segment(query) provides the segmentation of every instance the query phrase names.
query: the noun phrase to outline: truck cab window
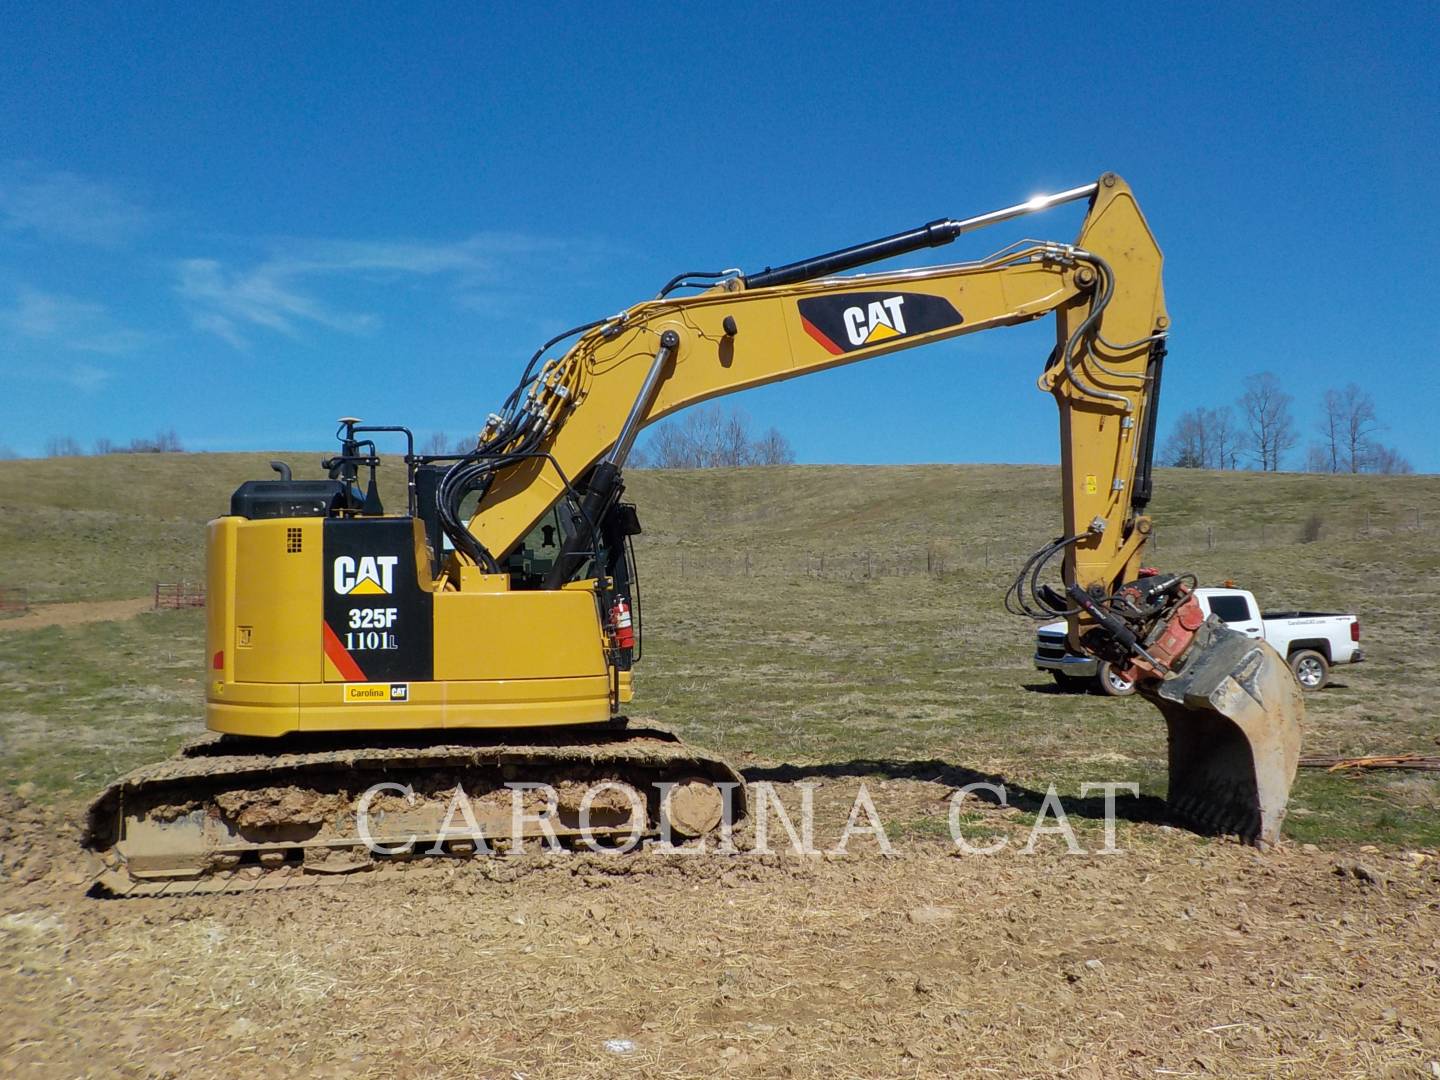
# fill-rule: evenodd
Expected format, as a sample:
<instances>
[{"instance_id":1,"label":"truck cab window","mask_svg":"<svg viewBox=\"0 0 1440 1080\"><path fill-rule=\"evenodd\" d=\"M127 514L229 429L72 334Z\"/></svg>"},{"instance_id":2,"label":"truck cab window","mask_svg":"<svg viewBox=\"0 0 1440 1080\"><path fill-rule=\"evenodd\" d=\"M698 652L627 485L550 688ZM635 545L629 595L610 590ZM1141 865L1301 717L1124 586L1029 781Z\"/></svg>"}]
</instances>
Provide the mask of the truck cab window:
<instances>
[{"instance_id":1,"label":"truck cab window","mask_svg":"<svg viewBox=\"0 0 1440 1080\"><path fill-rule=\"evenodd\" d=\"M1211 612L1227 624L1252 621L1253 616L1249 609L1249 605L1245 597L1235 595L1209 596L1209 604Z\"/></svg>"}]
</instances>

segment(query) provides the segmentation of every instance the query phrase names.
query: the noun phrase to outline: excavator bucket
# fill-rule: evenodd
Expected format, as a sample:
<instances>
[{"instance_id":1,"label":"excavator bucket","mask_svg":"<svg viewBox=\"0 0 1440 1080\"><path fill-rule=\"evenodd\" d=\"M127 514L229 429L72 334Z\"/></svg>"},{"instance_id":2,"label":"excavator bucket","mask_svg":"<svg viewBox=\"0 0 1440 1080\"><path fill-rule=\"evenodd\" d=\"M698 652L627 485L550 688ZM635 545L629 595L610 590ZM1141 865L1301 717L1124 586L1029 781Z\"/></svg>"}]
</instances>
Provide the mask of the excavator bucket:
<instances>
[{"instance_id":1,"label":"excavator bucket","mask_svg":"<svg viewBox=\"0 0 1440 1080\"><path fill-rule=\"evenodd\" d=\"M1267 643L1251 638L1210 620L1199 631L1182 672L1141 689L1161 710L1167 720L1169 755L1169 806L1177 816L1204 832L1238 835L1244 841L1264 847L1277 841L1297 766L1304 709L1300 688L1284 659Z\"/></svg>"}]
</instances>

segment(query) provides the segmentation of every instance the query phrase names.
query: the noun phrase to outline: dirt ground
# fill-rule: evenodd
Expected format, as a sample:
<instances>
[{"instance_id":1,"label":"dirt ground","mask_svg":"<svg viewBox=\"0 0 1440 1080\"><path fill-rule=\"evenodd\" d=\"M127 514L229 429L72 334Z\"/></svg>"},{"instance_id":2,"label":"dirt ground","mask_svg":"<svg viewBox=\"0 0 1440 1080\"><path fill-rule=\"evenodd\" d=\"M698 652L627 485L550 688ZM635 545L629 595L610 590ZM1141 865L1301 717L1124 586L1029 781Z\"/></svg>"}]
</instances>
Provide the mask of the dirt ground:
<instances>
[{"instance_id":1,"label":"dirt ground","mask_svg":"<svg viewBox=\"0 0 1440 1080\"><path fill-rule=\"evenodd\" d=\"M34 606L23 614L0 621L0 632L8 630L31 630L54 626L67 626L129 618L152 609L154 605L151 597L120 600L53 603Z\"/></svg>"},{"instance_id":2,"label":"dirt ground","mask_svg":"<svg viewBox=\"0 0 1440 1080\"><path fill-rule=\"evenodd\" d=\"M387 878L237 896L114 901L84 897L73 811L7 798L0 810L0 1013L0 1074L33 1077L423 1076L427 1077L790 1076L1173 1076L1440 1077L1440 862L1431 853L1286 844L1267 854L1138 820L1120 822L1119 856L1068 855L1060 835L1039 837L1034 855L1019 854L1031 826L1023 815L987 806L963 820L975 843L1009 840L997 856L960 855L943 830L950 789L939 782L868 779L881 818L915 823L884 857L870 838L855 838L847 855L537 855L418 866ZM817 845L833 846L854 795L854 778L823 778L817 793ZM1079 840L1093 852L1099 824L1086 821ZM775 788L793 810L798 789L784 782Z\"/></svg>"}]
</instances>

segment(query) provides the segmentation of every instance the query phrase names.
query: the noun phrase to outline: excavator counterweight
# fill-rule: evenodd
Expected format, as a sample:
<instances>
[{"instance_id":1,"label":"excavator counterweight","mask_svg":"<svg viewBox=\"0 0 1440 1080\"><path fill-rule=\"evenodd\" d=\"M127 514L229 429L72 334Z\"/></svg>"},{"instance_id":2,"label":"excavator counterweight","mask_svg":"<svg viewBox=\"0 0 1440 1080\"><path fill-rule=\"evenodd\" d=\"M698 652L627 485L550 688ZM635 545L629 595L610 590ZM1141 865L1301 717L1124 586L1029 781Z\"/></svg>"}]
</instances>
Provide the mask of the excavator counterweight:
<instances>
[{"instance_id":1,"label":"excavator counterweight","mask_svg":"<svg viewBox=\"0 0 1440 1080\"><path fill-rule=\"evenodd\" d=\"M107 859L106 888L116 892L238 889L279 874L319 876L408 861L425 842L435 854L474 854L474 838L452 841L446 791L479 789L488 832L506 819L504 789L513 789L510 822L546 832L521 793L554 780L544 805L559 835L584 838L585 814L601 807L604 834L698 837L744 811L743 788L729 764L625 719L640 651L638 597L630 538L641 530L636 508L624 500L625 461L640 430L680 409L718 396L981 331L1054 316L1056 343L1039 381L1060 411L1062 532L1026 562L1005 600L1018 615L1068 620L1071 645L1128 672L1169 723L1171 803L1189 822L1261 844L1276 840L1297 759L1302 706L1290 669L1270 650L1199 616L1192 576L1145 567L1157 409L1170 326L1161 281L1162 255L1128 185L1109 173L1094 183L961 220L948 219L769 269L676 275L656 297L557 336L534 354L514 390L463 454L417 455L408 429L343 418L325 479L297 480L278 462L281 479L248 482L232 496L231 512L209 524L206 725L218 735L175 760L118 780L91 808L89 843ZM992 224L1083 199L1088 209L1075 242L1023 240L977 261L845 275L862 266L946 244ZM376 436L406 436L406 511L387 515L378 499ZM383 844L363 844L354 804L388 781L400 787L381 799ZM587 784L609 791L600 804L580 791Z\"/></svg>"}]
</instances>

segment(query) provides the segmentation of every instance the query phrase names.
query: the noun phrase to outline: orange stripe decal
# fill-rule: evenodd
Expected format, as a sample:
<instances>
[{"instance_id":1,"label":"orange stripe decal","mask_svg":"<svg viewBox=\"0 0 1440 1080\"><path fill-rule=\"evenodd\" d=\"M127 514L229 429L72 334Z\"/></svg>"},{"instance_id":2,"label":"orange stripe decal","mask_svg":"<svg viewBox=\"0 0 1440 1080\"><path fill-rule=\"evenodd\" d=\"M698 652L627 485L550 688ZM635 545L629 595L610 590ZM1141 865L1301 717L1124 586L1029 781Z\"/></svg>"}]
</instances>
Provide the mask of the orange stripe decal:
<instances>
[{"instance_id":1,"label":"orange stripe decal","mask_svg":"<svg viewBox=\"0 0 1440 1080\"><path fill-rule=\"evenodd\" d=\"M344 647L328 623L323 623L323 640L324 652L346 681L366 681L366 677L354 659Z\"/></svg>"},{"instance_id":2,"label":"orange stripe decal","mask_svg":"<svg viewBox=\"0 0 1440 1080\"><path fill-rule=\"evenodd\" d=\"M845 351L834 342L823 332L802 315L801 319L804 330L815 340L833 355L840 355Z\"/></svg>"}]
</instances>

